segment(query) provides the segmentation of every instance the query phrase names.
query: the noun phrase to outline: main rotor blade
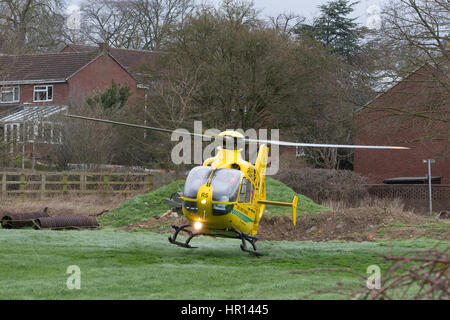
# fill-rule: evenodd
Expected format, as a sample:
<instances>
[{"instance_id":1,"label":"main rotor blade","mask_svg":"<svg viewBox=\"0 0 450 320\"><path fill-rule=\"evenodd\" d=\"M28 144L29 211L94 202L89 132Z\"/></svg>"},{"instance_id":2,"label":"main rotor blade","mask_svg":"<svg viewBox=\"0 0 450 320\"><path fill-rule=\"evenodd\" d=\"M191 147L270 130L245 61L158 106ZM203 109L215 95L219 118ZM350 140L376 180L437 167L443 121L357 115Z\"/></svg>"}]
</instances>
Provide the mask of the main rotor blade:
<instances>
[{"instance_id":1,"label":"main rotor blade","mask_svg":"<svg viewBox=\"0 0 450 320\"><path fill-rule=\"evenodd\" d=\"M161 128L154 127L142 125L126 123L102 119L93 118L82 116L74 115L66 114L68 115L64 115L67 117L92 121L105 123L123 126L143 129L156 131L170 133L176 132L178 134L192 136L196 136L211 139L216 138L222 139L226 138L221 136L215 135L209 135L196 133L186 132Z\"/></svg>"},{"instance_id":2,"label":"main rotor blade","mask_svg":"<svg viewBox=\"0 0 450 320\"><path fill-rule=\"evenodd\" d=\"M331 148L340 148L363 149L387 149L404 150L411 149L407 147L393 146L386 146L364 145L350 145L328 144L324 144L302 143L297 143L281 141L268 140L248 139L243 139L244 142L249 143L257 143L274 144L284 146L312 147Z\"/></svg>"}]
</instances>

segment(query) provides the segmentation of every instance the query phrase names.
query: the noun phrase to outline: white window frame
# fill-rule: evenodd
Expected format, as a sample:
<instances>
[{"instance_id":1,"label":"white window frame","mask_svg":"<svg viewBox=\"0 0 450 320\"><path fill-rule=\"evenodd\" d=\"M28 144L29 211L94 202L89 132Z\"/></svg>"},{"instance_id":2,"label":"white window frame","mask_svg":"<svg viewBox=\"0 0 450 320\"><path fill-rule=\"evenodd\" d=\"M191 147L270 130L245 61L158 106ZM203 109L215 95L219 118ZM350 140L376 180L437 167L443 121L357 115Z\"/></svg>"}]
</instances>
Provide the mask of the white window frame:
<instances>
[{"instance_id":1,"label":"white window frame","mask_svg":"<svg viewBox=\"0 0 450 320\"><path fill-rule=\"evenodd\" d=\"M20 86L3 86L5 87L0 87L0 103L6 104L7 103L15 103L20 102ZM6 93L10 93L11 91L12 89L13 96L13 100L11 101L3 101L3 94ZM17 92L17 99L14 99L15 94L14 92L16 88L18 89Z\"/></svg>"},{"instance_id":2,"label":"white window frame","mask_svg":"<svg viewBox=\"0 0 450 320\"><path fill-rule=\"evenodd\" d=\"M33 95L33 102L44 102L53 101L54 94L54 90L53 85L36 85L34 86ZM36 92L45 92L46 94L46 100L36 100ZM48 90L51 86L52 90L52 95L51 99L48 99ZM39 89L37 90L38 87L42 88L45 87L45 91L44 89Z\"/></svg>"}]
</instances>

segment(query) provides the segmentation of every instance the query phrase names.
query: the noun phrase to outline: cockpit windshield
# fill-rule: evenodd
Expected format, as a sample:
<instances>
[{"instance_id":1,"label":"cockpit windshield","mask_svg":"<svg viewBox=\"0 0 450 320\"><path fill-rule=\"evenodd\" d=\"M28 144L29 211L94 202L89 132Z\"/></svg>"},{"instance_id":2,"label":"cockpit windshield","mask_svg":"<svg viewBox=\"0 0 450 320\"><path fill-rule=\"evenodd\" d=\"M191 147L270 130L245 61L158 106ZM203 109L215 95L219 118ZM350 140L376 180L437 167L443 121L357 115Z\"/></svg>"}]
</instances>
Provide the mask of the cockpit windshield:
<instances>
[{"instance_id":1,"label":"cockpit windshield","mask_svg":"<svg viewBox=\"0 0 450 320\"><path fill-rule=\"evenodd\" d=\"M203 166L199 166L193 168L190 172L186 180L184 188L183 196L189 198L193 198L191 199L197 198L197 193L201 186L208 182L209 177L213 169L214 168Z\"/></svg>"},{"instance_id":2,"label":"cockpit windshield","mask_svg":"<svg viewBox=\"0 0 450 320\"><path fill-rule=\"evenodd\" d=\"M230 202L236 201L238 193L242 172L238 170L232 169L216 169L214 173L213 177L211 181L211 185L213 189L213 201Z\"/></svg>"},{"instance_id":3,"label":"cockpit windshield","mask_svg":"<svg viewBox=\"0 0 450 320\"><path fill-rule=\"evenodd\" d=\"M237 199L242 173L241 171L233 169L216 169L211 180L211 184L213 191L213 201L228 202L235 202ZM207 183L211 173L214 169L210 167L203 166L199 166L192 169L187 177L183 193L184 197L193 199L197 198L197 193L201 186Z\"/></svg>"}]
</instances>

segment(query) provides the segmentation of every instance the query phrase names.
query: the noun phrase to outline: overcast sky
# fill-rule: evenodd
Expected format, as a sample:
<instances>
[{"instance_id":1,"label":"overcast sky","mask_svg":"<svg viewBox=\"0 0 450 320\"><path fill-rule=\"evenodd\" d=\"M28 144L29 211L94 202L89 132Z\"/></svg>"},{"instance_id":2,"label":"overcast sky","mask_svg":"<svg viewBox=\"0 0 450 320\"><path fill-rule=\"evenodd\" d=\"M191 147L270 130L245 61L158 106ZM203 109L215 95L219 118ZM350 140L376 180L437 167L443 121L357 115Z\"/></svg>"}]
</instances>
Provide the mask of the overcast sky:
<instances>
[{"instance_id":1,"label":"overcast sky","mask_svg":"<svg viewBox=\"0 0 450 320\"><path fill-rule=\"evenodd\" d=\"M327 0L254 0L255 6L260 9L261 9L263 14L269 16L276 16L277 14L285 12L298 14L307 18L308 19L318 15L319 11L318 6L327 2ZM353 16L358 18L358 22L363 25L367 25L368 20L370 24L370 16L366 11L373 12L373 6L377 6L381 8L389 0L360 0L355 9ZM211 2L217 4L223 1L219 0L197 0L197 2ZM70 4L74 5L78 4L83 0L68 0Z\"/></svg>"}]
</instances>

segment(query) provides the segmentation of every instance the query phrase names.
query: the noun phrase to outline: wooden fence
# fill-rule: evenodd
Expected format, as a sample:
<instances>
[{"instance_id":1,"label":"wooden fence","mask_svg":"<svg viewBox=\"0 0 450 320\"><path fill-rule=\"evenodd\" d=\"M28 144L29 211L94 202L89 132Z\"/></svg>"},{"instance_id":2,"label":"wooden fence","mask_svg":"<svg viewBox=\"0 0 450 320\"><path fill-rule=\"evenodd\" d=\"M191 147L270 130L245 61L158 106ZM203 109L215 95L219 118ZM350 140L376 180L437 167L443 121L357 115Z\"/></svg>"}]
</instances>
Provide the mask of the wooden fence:
<instances>
[{"instance_id":1,"label":"wooden fence","mask_svg":"<svg viewBox=\"0 0 450 320\"><path fill-rule=\"evenodd\" d=\"M102 194L106 195L117 194L130 194L147 192L181 177L174 173L159 172L145 173L102 173L80 172L0 172L0 192L1 196L12 196L14 195L23 197L27 196L38 197L42 198L51 194Z\"/></svg>"}]
</instances>

